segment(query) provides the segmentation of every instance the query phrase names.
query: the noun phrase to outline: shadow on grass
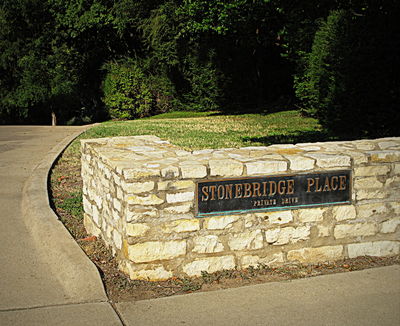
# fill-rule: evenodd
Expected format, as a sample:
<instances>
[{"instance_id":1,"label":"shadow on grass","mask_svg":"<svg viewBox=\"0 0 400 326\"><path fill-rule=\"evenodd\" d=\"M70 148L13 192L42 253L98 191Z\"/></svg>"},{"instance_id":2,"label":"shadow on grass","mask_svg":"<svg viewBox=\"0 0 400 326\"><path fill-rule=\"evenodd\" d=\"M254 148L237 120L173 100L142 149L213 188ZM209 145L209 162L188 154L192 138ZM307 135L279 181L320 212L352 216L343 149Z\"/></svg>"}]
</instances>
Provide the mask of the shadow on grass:
<instances>
[{"instance_id":1,"label":"shadow on grass","mask_svg":"<svg viewBox=\"0 0 400 326\"><path fill-rule=\"evenodd\" d=\"M339 140L339 137L335 137L331 135L324 131L301 131L296 133L287 135L281 135L283 134L276 135L257 137L243 137L244 142L256 143L260 143L266 146L276 144L287 144L306 143L313 142L330 141L334 141Z\"/></svg>"}]
</instances>

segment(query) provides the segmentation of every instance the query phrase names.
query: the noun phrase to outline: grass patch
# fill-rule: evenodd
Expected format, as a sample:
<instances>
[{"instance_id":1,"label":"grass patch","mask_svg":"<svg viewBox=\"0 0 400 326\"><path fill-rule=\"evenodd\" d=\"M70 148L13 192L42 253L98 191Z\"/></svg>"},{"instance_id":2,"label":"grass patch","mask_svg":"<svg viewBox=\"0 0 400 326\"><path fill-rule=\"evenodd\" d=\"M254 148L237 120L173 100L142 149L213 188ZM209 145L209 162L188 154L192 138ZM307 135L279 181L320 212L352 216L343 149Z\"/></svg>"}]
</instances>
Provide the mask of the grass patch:
<instances>
[{"instance_id":1,"label":"grass patch","mask_svg":"<svg viewBox=\"0 0 400 326\"><path fill-rule=\"evenodd\" d=\"M304 142L329 139L327 135L322 131L321 127L316 119L301 116L300 111L292 110L267 114L222 115L217 112L203 112L199 113L185 112L174 112L160 115L150 118L127 121L111 121L103 123L90 129L79 138L95 138L119 136L148 135L155 135L185 149L191 150L198 149L270 145L275 143ZM77 139L69 150L79 152L79 146Z\"/></svg>"},{"instance_id":2,"label":"grass patch","mask_svg":"<svg viewBox=\"0 0 400 326\"><path fill-rule=\"evenodd\" d=\"M143 119L141 120L145 120L152 119L150 120L165 119L188 118L196 118L212 116L220 114L220 112L218 111L201 112L181 111L172 111L174 112L169 112L157 115Z\"/></svg>"},{"instance_id":3,"label":"grass patch","mask_svg":"<svg viewBox=\"0 0 400 326\"><path fill-rule=\"evenodd\" d=\"M84 219L83 218L82 196L82 191L78 191L76 192L69 193L69 196L67 196L61 200L57 201L56 202L55 204L61 209L68 212L80 220Z\"/></svg>"}]
</instances>

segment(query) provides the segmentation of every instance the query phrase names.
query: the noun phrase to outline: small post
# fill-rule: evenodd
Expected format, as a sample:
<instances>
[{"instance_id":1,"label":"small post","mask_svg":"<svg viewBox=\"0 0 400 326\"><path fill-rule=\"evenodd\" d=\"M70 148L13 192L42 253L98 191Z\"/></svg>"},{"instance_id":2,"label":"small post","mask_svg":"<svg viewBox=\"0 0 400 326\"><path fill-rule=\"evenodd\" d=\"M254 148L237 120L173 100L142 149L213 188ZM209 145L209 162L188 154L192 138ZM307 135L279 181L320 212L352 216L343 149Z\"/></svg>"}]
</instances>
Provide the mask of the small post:
<instances>
[{"instance_id":1,"label":"small post","mask_svg":"<svg viewBox=\"0 0 400 326\"><path fill-rule=\"evenodd\" d=\"M56 114L55 115L54 111L51 112L52 120L52 126L56 126L57 125Z\"/></svg>"}]
</instances>

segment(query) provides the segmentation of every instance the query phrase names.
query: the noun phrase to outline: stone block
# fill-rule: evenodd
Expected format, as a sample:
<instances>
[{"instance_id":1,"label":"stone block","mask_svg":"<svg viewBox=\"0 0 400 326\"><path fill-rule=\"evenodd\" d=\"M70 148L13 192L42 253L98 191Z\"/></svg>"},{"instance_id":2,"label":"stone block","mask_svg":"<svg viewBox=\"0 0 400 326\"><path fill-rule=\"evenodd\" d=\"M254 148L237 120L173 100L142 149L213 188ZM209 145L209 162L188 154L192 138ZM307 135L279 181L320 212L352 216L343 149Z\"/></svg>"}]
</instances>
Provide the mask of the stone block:
<instances>
[{"instance_id":1,"label":"stone block","mask_svg":"<svg viewBox=\"0 0 400 326\"><path fill-rule=\"evenodd\" d=\"M190 204L185 204L183 205L179 205L168 207L164 209L167 213L175 213L179 214L188 213L191 209L192 205Z\"/></svg>"},{"instance_id":2,"label":"stone block","mask_svg":"<svg viewBox=\"0 0 400 326\"><path fill-rule=\"evenodd\" d=\"M256 230L254 231L245 231L241 233L237 234L230 235L229 239L228 244L231 250L252 250L259 249L263 247L263 238L261 230Z\"/></svg>"},{"instance_id":3,"label":"stone block","mask_svg":"<svg viewBox=\"0 0 400 326\"><path fill-rule=\"evenodd\" d=\"M102 209L103 205L103 198L100 196L94 193L89 192L89 197L93 199L94 200L97 207L97 208Z\"/></svg>"},{"instance_id":4,"label":"stone block","mask_svg":"<svg viewBox=\"0 0 400 326\"><path fill-rule=\"evenodd\" d=\"M203 178L207 176L207 170L206 166L198 164L197 165L193 164L188 164L190 165L180 165L181 175L182 173L182 178L187 179L196 179Z\"/></svg>"},{"instance_id":5,"label":"stone block","mask_svg":"<svg viewBox=\"0 0 400 326\"><path fill-rule=\"evenodd\" d=\"M266 230L265 235L267 243L275 245L282 245L290 243L294 243L301 240L305 240L309 239L310 233L310 227L308 226L296 227L298 228L290 227L281 228Z\"/></svg>"},{"instance_id":6,"label":"stone block","mask_svg":"<svg viewBox=\"0 0 400 326\"><path fill-rule=\"evenodd\" d=\"M112 208L111 213L109 216L112 216L113 220L109 219L108 222L111 223L114 227L118 221L121 217L121 213L120 213L117 211L113 209Z\"/></svg>"},{"instance_id":7,"label":"stone block","mask_svg":"<svg viewBox=\"0 0 400 326\"><path fill-rule=\"evenodd\" d=\"M130 205L152 206L160 205L160 204L164 203L164 200L154 194L151 194L147 196L140 196L132 195L127 197L127 203Z\"/></svg>"},{"instance_id":8,"label":"stone block","mask_svg":"<svg viewBox=\"0 0 400 326\"><path fill-rule=\"evenodd\" d=\"M358 218L365 219L371 218L373 216L378 215L385 214L389 211L388 210L385 205L385 203L373 203L369 204L365 204L359 205L357 207L358 214Z\"/></svg>"},{"instance_id":9,"label":"stone block","mask_svg":"<svg viewBox=\"0 0 400 326\"><path fill-rule=\"evenodd\" d=\"M128 236L137 237L144 236L150 228L151 227L144 223L130 223L126 225L126 233Z\"/></svg>"},{"instance_id":10,"label":"stone block","mask_svg":"<svg viewBox=\"0 0 400 326\"><path fill-rule=\"evenodd\" d=\"M350 151L346 151L346 153L348 156L349 154L352 159L355 166L363 164L368 163L368 155L365 154L360 152Z\"/></svg>"},{"instance_id":11,"label":"stone block","mask_svg":"<svg viewBox=\"0 0 400 326\"><path fill-rule=\"evenodd\" d=\"M167 193L166 198L167 203L179 203L183 202L192 201L194 200L194 192L182 192L178 193L172 194Z\"/></svg>"},{"instance_id":12,"label":"stone block","mask_svg":"<svg viewBox=\"0 0 400 326\"><path fill-rule=\"evenodd\" d=\"M151 168L125 168L123 171L123 175L126 180L139 180L143 178L152 177L156 177L160 176L160 171L159 169Z\"/></svg>"},{"instance_id":13,"label":"stone block","mask_svg":"<svg viewBox=\"0 0 400 326\"><path fill-rule=\"evenodd\" d=\"M361 236L362 237L374 235L377 232L375 224L369 223L356 223L354 224L344 224L336 225L334 229L334 235L335 239L349 238Z\"/></svg>"},{"instance_id":14,"label":"stone block","mask_svg":"<svg viewBox=\"0 0 400 326\"><path fill-rule=\"evenodd\" d=\"M229 255L230 256L210 257L202 259L197 259L194 261L183 266L183 272L190 276L200 276L202 271L208 272L209 273L213 273L218 271L234 269L235 267L235 260L233 256Z\"/></svg>"},{"instance_id":15,"label":"stone block","mask_svg":"<svg viewBox=\"0 0 400 326\"><path fill-rule=\"evenodd\" d=\"M383 185L383 183L379 181L376 177L366 177L364 178L356 178L354 182L354 188L357 189L366 189L381 188Z\"/></svg>"},{"instance_id":16,"label":"stone block","mask_svg":"<svg viewBox=\"0 0 400 326\"><path fill-rule=\"evenodd\" d=\"M240 162L234 160L228 159L224 159L222 160L209 160L210 171L210 175L213 176L241 176L243 172L243 164Z\"/></svg>"},{"instance_id":17,"label":"stone block","mask_svg":"<svg viewBox=\"0 0 400 326\"><path fill-rule=\"evenodd\" d=\"M89 215L85 213L84 216L84 225L85 229L88 234L93 235L97 237L101 235L101 230L91 219Z\"/></svg>"},{"instance_id":18,"label":"stone block","mask_svg":"<svg viewBox=\"0 0 400 326\"><path fill-rule=\"evenodd\" d=\"M399 215L400 215L400 202L391 202L390 205L394 212L394 214Z\"/></svg>"},{"instance_id":19,"label":"stone block","mask_svg":"<svg viewBox=\"0 0 400 326\"><path fill-rule=\"evenodd\" d=\"M116 196L118 200L123 201L124 199L123 192L121 188L120 187L116 187Z\"/></svg>"},{"instance_id":20,"label":"stone block","mask_svg":"<svg viewBox=\"0 0 400 326\"><path fill-rule=\"evenodd\" d=\"M357 149L365 151L369 151L374 149L375 148L375 144L367 140L357 140L359 141L354 141L353 143L356 147Z\"/></svg>"},{"instance_id":21,"label":"stone block","mask_svg":"<svg viewBox=\"0 0 400 326\"><path fill-rule=\"evenodd\" d=\"M268 221L272 224L284 224L289 223L293 221L293 216L291 211L289 210L285 211L283 211L269 212L263 213L264 217L268 217Z\"/></svg>"},{"instance_id":22,"label":"stone block","mask_svg":"<svg viewBox=\"0 0 400 326\"><path fill-rule=\"evenodd\" d=\"M149 192L153 190L155 185L156 184L152 181L147 181L149 182L140 182L128 183L124 183L123 186L124 191L128 194L139 194Z\"/></svg>"},{"instance_id":23,"label":"stone block","mask_svg":"<svg viewBox=\"0 0 400 326\"><path fill-rule=\"evenodd\" d=\"M326 246L314 248L304 248L296 250L292 250L288 252L287 257L288 261L297 261L301 263L314 263L330 261L334 261L343 258L343 246L339 245L340 246Z\"/></svg>"},{"instance_id":24,"label":"stone block","mask_svg":"<svg viewBox=\"0 0 400 326\"><path fill-rule=\"evenodd\" d=\"M189 180L180 180L178 181L163 181L158 183L158 190L180 190L189 189L194 191L195 187L195 183L193 181Z\"/></svg>"},{"instance_id":25,"label":"stone block","mask_svg":"<svg viewBox=\"0 0 400 326\"><path fill-rule=\"evenodd\" d=\"M371 189L372 190L366 189L359 189L361 190L356 190L356 199L360 201L360 200L371 199L382 199L386 198L389 194L389 193L383 190L377 189L379 190Z\"/></svg>"},{"instance_id":26,"label":"stone block","mask_svg":"<svg viewBox=\"0 0 400 326\"><path fill-rule=\"evenodd\" d=\"M88 201L86 196L84 195L82 199L83 200L83 204L84 212L85 212L90 215L92 215L92 206L90 202Z\"/></svg>"},{"instance_id":27,"label":"stone block","mask_svg":"<svg viewBox=\"0 0 400 326\"><path fill-rule=\"evenodd\" d=\"M193 252L202 253L209 253L220 252L224 250L223 244L219 241L218 236L212 235L208 235L204 236L200 236L193 238L194 248L193 247Z\"/></svg>"},{"instance_id":28,"label":"stone block","mask_svg":"<svg viewBox=\"0 0 400 326\"><path fill-rule=\"evenodd\" d=\"M205 229L216 230L226 229L232 227L232 224L240 218L239 216L231 215L227 215L225 216L220 216L212 217L205 219L204 224Z\"/></svg>"},{"instance_id":29,"label":"stone block","mask_svg":"<svg viewBox=\"0 0 400 326\"><path fill-rule=\"evenodd\" d=\"M388 178L385 183L385 186L388 187L399 187L400 183L400 176L398 175L396 175L396 176Z\"/></svg>"},{"instance_id":30,"label":"stone block","mask_svg":"<svg viewBox=\"0 0 400 326\"><path fill-rule=\"evenodd\" d=\"M382 141L384 142L379 142L378 145L380 148L380 149L385 150L392 147L398 147L399 145L399 143L394 141Z\"/></svg>"},{"instance_id":31,"label":"stone block","mask_svg":"<svg viewBox=\"0 0 400 326\"><path fill-rule=\"evenodd\" d=\"M304 155L310 157L316 160L316 164L317 166L322 168L339 167L350 167L351 165L351 160L349 156L340 155L328 154L312 153L314 154L310 154Z\"/></svg>"},{"instance_id":32,"label":"stone block","mask_svg":"<svg viewBox=\"0 0 400 326\"><path fill-rule=\"evenodd\" d=\"M317 227L318 233L318 237L326 237L330 236L330 227L328 226L322 225L318 225Z\"/></svg>"},{"instance_id":33,"label":"stone block","mask_svg":"<svg viewBox=\"0 0 400 326\"><path fill-rule=\"evenodd\" d=\"M299 221L303 223L314 222L318 222L323 220L323 215L326 209L324 208L312 208L308 209L302 209L298 210L298 217Z\"/></svg>"},{"instance_id":34,"label":"stone block","mask_svg":"<svg viewBox=\"0 0 400 326\"><path fill-rule=\"evenodd\" d=\"M116 198L114 198L113 201L113 205L115 209L119 212L121 212L122 206L121 201Z\"/></svg>"},{"instance_id":35,"label":"stone block","mask_svg":"<svg viewBox=\"0 0 400 326\"><path fill-rule=\"evenodd\" d=\"M272 160L270 161L261 161L245 163L245 164L247 171L247 175L258 175L274 173L286 171L287 169L287 162L283 161L276 161Z\"/></svg>"},{"instance_id":36,"label":"stone block","mask_svg":"<svg viewBox=\"0 0 400 326\"><path fill-rule=\"evenodd\" d=\"M258 267L258 265L275 266L284 263L284 260L283 253L275 253L277 254L272 254L265 256L267 257L260 258L259 256L247 255L242 257L241 260L241 267L243 268L247 268L250 266L254 267Z\"/></svg>"},{"instance_id":37,"label":"stone block","mask_svg":"<svg viewBox=\"0 0 400 326\"><path fill-rule=\"evenodd\" d=\"M128 255L130 260L136 263L141 263L154 261L161 260L166 260L176 258L182 256L186 254L186 240L174 240L172 241L152 241L130 245L128 248Z\"/></svg>"},{"instance_id":38,"label":"stone block","mask_svg":"<svg viewBox=\"0 0 400 326\"><path fill-rule=\"evenodd\" d=\"M151 269L136 270L132 268L129 268L129 274L131 279L134 280L158 281L161 281L166 280L172 277L173 275L171 271L169 271L165 270L163 266L159 265L160 266L156 266Z\"/></svg>"},{"instance_id":39,"label":"stone block","mask_svg":"<svg viewBox=\"0 0 400 326\"><path fill-rule=\"evenodd\" d=\"M123 248L122 247L122 237L120 233L114 229L113 232L113 242L115 246L119 249Z\"/></svg>"},{"instance_id":40,"label":"stone block","mask_svg":"<svg viewBox=\"0 0 400 326\"><path fill-rule=\"evenodd\" d=\"M92 219L95 223L97 226L101 226L101 221L102 223L100 216L99 210L98 210L97 206L93 205L92 208Z\"/></svg>"},{"instance_id":41,"label":"stone block","mask_svg":"<svg viewBox=\"0 0 400 326\"><path fill-rule=\"evenodd\" d=\"M375 242L357 243L348 245L348 252L349 258L355 258L361 256L389 256L399 254L400 242L396 241L377 241Z\"/></svg>"},{"instance_id":42,"label":"stone block","mask_svg":"<svg viewBox=\"0 0 400 326\"><path fill-rule=\"evenodd\" d=\"M159 214L157 209L156 209L136 208L135 209L134 211L130 211L128 210L125 214L126 218L126 222L131 222L140 220L144 218L154 218L158 217L158 213Z\"/></svg>"},{"instance_id":43,"label":"stone block","mask_svg":"<svg viewBox=\"0 0 400 326\"><path fill-rule=\"evenodd\" d=\"M356 215L356 210L354 206L352 205L348 205L344 206L336 206L332 208L332 214L334 218L338 221L348 220L352 219L355 219L357 214Z\"/></svg>"},{"instance_id":44,"label":"stone block","mask_svg":"<svg viewBox=\"0 0 400 326\"><path fill-rule=\"evenodd\" d=\"M311 158L303 156L293 155L285 155L285 157L289 160L290 164L290 169L294 171L305 171L313 169L315 165L315 160Z\"/></svg>"},{"instance_id":45,"label":"stone block","mask_svg":"<svg viewBox=\"0 0 400 326\"><path fill-rule=\"evenodd\" d=\"M165 233L172 233L191 232L196 231L200 229L199 219L179 219L181 220L176 220L165 224L161 230Z\"/></svg>"},{"instance_id":46,"label":"stone block","mask_svg":"<svg viewBox=\"0 0 400 326\"><path fill-rule=\"evenodd\" d=\"M371 162L386 162L384 163L399 162L400 160L400 151L396 150L383 150L381 151L372 151L367 153L370 155Z\"/></svg>"},{"instance_id":47,"label":"stone block","mask_svg":"<svg viewBox=\"0 0 400 326\"><path fill-rule=\"evenodd\" d=\"M164 178L174 178L179 177L179 168L175 166L171 166L161 169L161 176Z\"/></svg>"},{"instance_id":48,"label":"stone block","mask_svg":"<svg viewBox=\"0 0 400 326\"><path fill-rule=\"evenodd\" d=\"M385 175L390 171L390 167L387 165L378 165L376 166L372 166L358 167L354 169L354 177L373 176Z\"/></svg>"},{"instance_id":49,"label":"stone block","mask_svg":"<svg viewBox=\"0 0 400 326\"><path fill-rule=\"evenodd\" d=\"M389 220L382 223L380 232L383 233L393 233L397 230L396 229L400 223L400 218L396 217L398 218L393 218Z\"/></svg>"}]
</instances>

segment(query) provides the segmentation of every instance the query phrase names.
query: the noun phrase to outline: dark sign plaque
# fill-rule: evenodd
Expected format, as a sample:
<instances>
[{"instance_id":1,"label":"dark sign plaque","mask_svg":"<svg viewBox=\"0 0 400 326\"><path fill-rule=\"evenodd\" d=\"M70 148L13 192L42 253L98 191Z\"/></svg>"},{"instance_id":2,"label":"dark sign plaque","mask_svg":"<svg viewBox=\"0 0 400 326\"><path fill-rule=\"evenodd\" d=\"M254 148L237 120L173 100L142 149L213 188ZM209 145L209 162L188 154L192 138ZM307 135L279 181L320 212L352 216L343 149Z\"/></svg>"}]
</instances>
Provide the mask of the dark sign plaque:
<instances>
[{"instance_id":1,"label":"dark sign plaque","mask_svg":"<svg viewBox=\"0 0 400 326\"><path fill-rule=\"evenodd\" d=\"M278 210L349 203L351 202L351 170L343 170L339 171L330 171L306 174L280 175L253 177L248 177L236 179L229 179L209 180L197 182L196 189L196 195L197 203L196 212L199 217L210 215L214 215L257 210L261 211L266 210Z\"/></svg>"}]
</instances>

